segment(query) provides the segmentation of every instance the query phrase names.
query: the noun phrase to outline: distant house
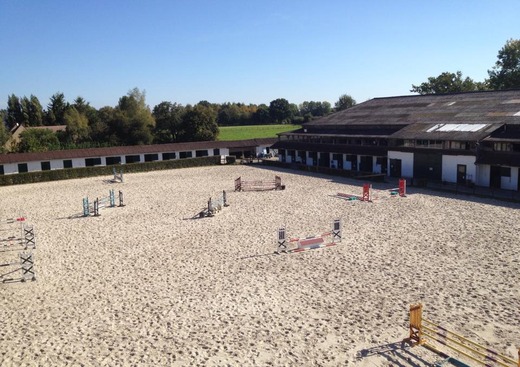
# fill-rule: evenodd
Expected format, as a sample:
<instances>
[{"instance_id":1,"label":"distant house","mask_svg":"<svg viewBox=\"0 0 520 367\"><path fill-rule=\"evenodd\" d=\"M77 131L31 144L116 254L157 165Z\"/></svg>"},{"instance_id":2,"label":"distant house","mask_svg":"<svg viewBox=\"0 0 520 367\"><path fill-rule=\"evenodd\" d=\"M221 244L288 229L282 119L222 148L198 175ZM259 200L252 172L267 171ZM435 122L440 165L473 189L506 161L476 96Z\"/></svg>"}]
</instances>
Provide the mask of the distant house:
<instances>
[{"instance_id":1,"label":"distant house","mask_svg":"<svg viewBox=\"0 0 520 367\"><path fill-rule=\"evenodd\" d=\"M364 172L385 174L391 177L405 177L463 184L470 184L520 191L520 90L433 95L376 98L339 112L308 122L298 131L279 134L279 141L272 147L278 149L280 161Z\"/></svg>"},{"instance_id":2,"label":"distant house","mask_svg":"<svg viewBox=\"0 0 520 367\"><path fill-rule=\"evenodd\" d=\"M5 150L12 151L15 146L20 142L20 134L24 131L30 129L47 129L52 131L55 133L61 131L66 131L66 125L42 126L25 126L21 124L18 124L10 130L11 136L4 146Z\"/></svg>"},{"instance_id":3,"label":"distant house","mask_svg":"<svg viewBox=\"0 0 520 367\"><path fill-rule=\"evenodd\" d=\"M232 155L248 157L255 156L269 149L276 142L277 138L269 138L265 139L256 139L237 141L213 141L130 146L81 149L28 153L0 154L0 175L49 170L94 166L104 166L177 159L223 155Z\"/></svg>"}]
</instances>

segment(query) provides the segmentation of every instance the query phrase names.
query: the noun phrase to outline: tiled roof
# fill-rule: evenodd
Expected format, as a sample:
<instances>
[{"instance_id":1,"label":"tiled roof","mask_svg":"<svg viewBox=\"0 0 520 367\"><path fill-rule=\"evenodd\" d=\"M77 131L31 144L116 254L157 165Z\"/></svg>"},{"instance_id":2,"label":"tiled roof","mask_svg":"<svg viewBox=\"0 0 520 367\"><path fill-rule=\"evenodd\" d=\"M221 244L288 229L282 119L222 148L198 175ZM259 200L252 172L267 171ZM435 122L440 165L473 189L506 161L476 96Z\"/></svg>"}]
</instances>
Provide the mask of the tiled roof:
<instances>
[{"instance_id":1,"label":"tiled roof","mask_svg":"<svg viewBox=\"0 0 520 367\"><path fill-rule=\"evenodd\" d=\"M448 94L423 95L377 98L364 102L355 106L306 123L303 127L324 126L359 125L406 125L414 123L427 123L431 124L450 123L520 124L520 90L513 90L509 91L494 91Z\"/></svg>"}]
</instances>

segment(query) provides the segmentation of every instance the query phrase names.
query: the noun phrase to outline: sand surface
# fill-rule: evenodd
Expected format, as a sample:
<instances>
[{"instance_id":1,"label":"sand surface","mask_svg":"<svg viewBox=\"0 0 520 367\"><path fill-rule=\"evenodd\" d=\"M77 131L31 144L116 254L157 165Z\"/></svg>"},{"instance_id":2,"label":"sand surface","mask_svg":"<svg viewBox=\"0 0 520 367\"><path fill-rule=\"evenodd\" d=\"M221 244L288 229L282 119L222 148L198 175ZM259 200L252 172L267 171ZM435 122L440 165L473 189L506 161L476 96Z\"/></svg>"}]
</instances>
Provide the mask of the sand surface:
<instances>
[{"instance_id":1,"label":"sand surface","mask_svg":"<svg viewBox=\"0 0 520 367\"><path fill-rule=\"evenodd\" d=\"M374 184L374 203L345 201L334 197L337 192L361 194L361 182L341 178L239 165L183 169L125 175L125 183L109 184L102 177L6 187L0 187L0 219L24 214L36 229L38 247L34 250L36 282L0 284L0 366L426 366L442 358L423 348L402 347L401 341L408 336L408 310L410 303L423 302L426 317L514 358L520 342L520 205L409 188L407 198L390 198L383 184ZM314 235L331 229L333 219L342 218L343 240L339 246L297 254L274 255L278 227L284 224L290 237ZM101 210L101 217L78 218L84 197L106 196L111 188L124 191L125 207ZM260 192L233 192L233 178L270 179L279 174L287 190ZM211 197L226 189L230 205L212 218L192 219ZM18 250L1 245L0 263L17 257Z\"/></svg>"}]
</instances>

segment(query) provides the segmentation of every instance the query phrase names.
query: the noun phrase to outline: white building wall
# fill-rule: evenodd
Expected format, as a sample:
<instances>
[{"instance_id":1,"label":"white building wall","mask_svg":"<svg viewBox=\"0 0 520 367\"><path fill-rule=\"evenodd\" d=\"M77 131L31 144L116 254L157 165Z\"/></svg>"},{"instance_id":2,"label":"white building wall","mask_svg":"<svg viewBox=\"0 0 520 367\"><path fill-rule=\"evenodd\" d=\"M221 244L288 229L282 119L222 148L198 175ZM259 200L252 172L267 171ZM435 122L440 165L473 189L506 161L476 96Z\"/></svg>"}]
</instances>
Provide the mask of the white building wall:
<instances>
[{"instance_id":1,"label":"white building wall","mask_svg":"<svg viewBox=\"0 0 520 367\"><path fill-rule=\"evenodd\" d=\"M490 186L490 165L478 165L476 169L476 175L475 184L479 186L488 187Z\"/></svg>"},{"instance_id":2,"label":"white building wall","mask_svg":"<svg viewBox=\"0 0 520 367\"><path fill-rule=\"evenodd\" d=\"M377 164L377 158L375 155L373 158L373 173L375 173L380 174L382 171L382 166L379 164Z\"/></svg>"},{"instance_id":3,"label":"white building wall","mask_svg":"<svg viewBox=\"0 0 520 367\"><path fill-rule=\"evenodd\" d=\"M72 167L75 168L86 167L85 162L85 158L75 158L73 159L72 160Z\"/></svg>"},{"instance_id":4,"label":"white building wall","mask_svg":"<svg viewBox=\"0 0 520 367\"><path fill-rule=\"evenodd\" d=\"M475 166L476 156L461 156L443 155L442 160L442 180L447 182L456 183L457 181L457 165L466 165L466 179L475 182L477 176L476 171L476 164Z\"/></svg>"},{"instance_id":5,"label":"white building wall","mask_svg":"<svg viewBox=\"0 0 520 367\"><path fill-rule=\"evenodd\" d=\"M413 177L413 165L414 157L413 153L403 152L392 151L388 151L388 158L387 167L390 167L390 159L401 159L401 176L406 177Z\"/></svg>"},{"instance_id":6,"label":"white building wall","mask_svg":"<svg viewBox=\"0 0 520 367\"><path fill-rule=\"evenodd\" d=\"M501 177L501 188L503 189L512 190L516 190L518 186L518 182L519 168L517 167L511 167L511 176L509 177Z\"/></svg>"},{"instance_id":7,"label":"white building wall","mask_svg":"<svg viewBox=\"0 0 520 367\"><path fill-rule=\"evenodd\" d=\"M14 174L18 173L18 166L15 162L15 164L4 164L4 174Z\"/></svg>"},{"instance_id":8,"label":"white building wall","mask_svg":"<svg viewBox=\"0 0 520 367\"><path fill-rule=\"evenodd\" d=\"M27 162L27 164L28 172L41 171L41 162L39 161L37 162Z\"/></svg>"},{"instance_id":9,"label":"white building wall","mask_svg":"<svg viewBox=\"0 0 520 367\"><path fill-rule=\"evenodd\" d=\"M50 160L51 170L62 169L64 168L63 161L64 160Z\"/></svg>"}]
</instances>

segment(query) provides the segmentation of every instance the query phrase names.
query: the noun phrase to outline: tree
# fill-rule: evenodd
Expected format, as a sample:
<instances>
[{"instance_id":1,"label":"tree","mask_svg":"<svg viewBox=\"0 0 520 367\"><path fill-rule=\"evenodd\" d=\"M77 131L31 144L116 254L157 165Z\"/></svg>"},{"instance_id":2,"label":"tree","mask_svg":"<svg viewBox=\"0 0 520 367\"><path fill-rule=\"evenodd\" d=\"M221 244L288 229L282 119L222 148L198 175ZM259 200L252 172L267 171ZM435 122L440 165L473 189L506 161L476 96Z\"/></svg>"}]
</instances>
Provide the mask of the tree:
<instances>
[{"instance_id":1,"label":"tree","mask_svg":"<svg viewBox=\"0 0 520 367\"><path fill-rule=\"evenodd\" d=\"M181 127L182 117L184 113L184 107L179 104L164 101L154 107L152 114L155 120L156 124L154 132L154 143L165 143L176 142L178 141Z\"/></svg>"},{"instance_id":2,"label":"tree","mask_svg":"<svg viewBox=\"0 0 520 367\"><path fill-rule=\"evenodd\" d=\"M112 117L113 117L109 122L110 131L115 139L114 143L126 145L131 145L150 144L153 139L152 130L155 126L155 121L149 108L146 104L145 97L145 91L141 92L137 87L128 92L126 96L121 97Z\"/></svg>"},{"instance_id":3,"label":"tree","mask_svg":"<svg viewBox=\"0 0 520 367\"><path fill-rule=\"evenodd\" d=\"M89 134L89 126L87 117L83 114L78 111L75 107L71 106L71 107L67 109L64 115L64 121L66 125L66 134L68 138L69 142L76 143L84 141L88 138Z\"/></svg>"},{"instance_id":4,"label":"tree","mask_svg":"<svg viewBox=\"0 0 520 367\"><path fill-rule=\"evenodd\" d=\"M284 98L280 98L274 100L270 102L269 111L270 116L273 122L280 123L286 123L290 121L293 117L291 107L288 101Z\"/></svg>"},{"instance_id":5,"label":"tree","mask_svg":"<svg viewBox=\"0 0 520 367\"><path fill-rule=\"evenodd\" d=\"M429 94L440 94L475 91L487 89L485 83L474 82L471 78L467 77L463 80L461 71L457 71L456 73L444 72L437 77L429 77L427 82L422 83L419 86L413 85L411 91L422 95Z\"/></svg>"},{"instance_id":6,"label":"tree","mask_svg":"<svg viewBox=\"0 0 520 367\"><path fill-rule=\"evenodd\" d=\"M182 130L180 140L184 142L199 141L210 141L215 140L219 132L216 120L217 114L211 107L200 104L198 104L193 107L187 107L185 113L182 118Z\"/></svg>"},{"instance_id":7,"label":"tree","mask_svg":"<svg viewBox=\"0 0 520 367\"><path fill-rule=\"evenodd\" d=\"M8 141L10 137L10 135L9 131L3 121L3 114L1 110L0 113L0 153L7 153L7 148L6 150L5 146Z\"/></svg>"},{"instance_id":8,"label":"tree","mask_svg":"<svg viewBox=\"0 0 520 367\"><path fill-rule=\"evenodd\" d=\"M340 96L338 100L335 104L335 111L340 111L355 106L357 102L351 96L347 94L344 94Z\"/></svg>"},{"instance_id":9,"label":"tree","mask_svg":"<svg viewBox=\"0 0 520 367\"><path fill-rule=\"evenodd\" d=\"M23 131L20 135L20 141L17 148L18 152L40 152L53 150L57 150L60 148L60 144L58 138L54 132L49 129L28 129Z\"/></svg>"},{"instance_id":10,"label":"tree","mask_svg":"<svg viewBox=\"0 0 520 367\"><path fill-rule=\"evenodd\" d=\"M12 94L8 97L7 108L7 113L6 120L8 128L10 129L14 128L17 124L23 124L24 118L21 101L16 95Z\"/></svg>"},{"instance_id":11,"label":"tree","mask_svg":"<svg viewBox=\"0 0 520 367\"><path fill-rule=\"evenodd\" d=\"M65 112L70 105L66 102L64 94L60 92L56 92L50 99L50 102L47 107L46 125L64 125L64 116Z\"/></svg>"},{"instance_id":12,"label":"tree","mask_svg":"<svg viewBox=\"0 0 520 367\"><path fill-rule=\"evenodd\" d=\"M41 105L37 97L31 94L30 98L24 97L21 99L22 110L24 117L24 126L41 126L43 123L43 110Z\"/></svg>"},{"instance_id":13,"label":"tree","mask_svg":"<svg viewBox=\"0 0 520 367\"><path fill-rule=\"evenodd\" d=\"M488 70L489 80L488 78L488 83L491 89L495 90L514 89L520 89L520 40L509 39L500 51L499 49L496 63L492 70Z\"/></svg>"},{"instance_id":14,"label":"tree","mask_svg":"<svg viewBox=\"0 0 520 367\"><path fill-rule=\"evenodd\" d=\"M271 121L271 119L268 106L264 104L260 104L252 115L252 122L255 124L269 124Z\"/></svg>"}]
</instances>

